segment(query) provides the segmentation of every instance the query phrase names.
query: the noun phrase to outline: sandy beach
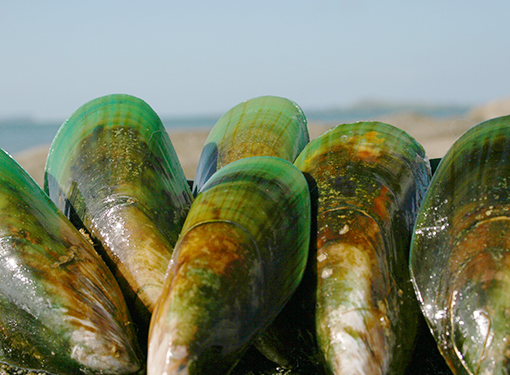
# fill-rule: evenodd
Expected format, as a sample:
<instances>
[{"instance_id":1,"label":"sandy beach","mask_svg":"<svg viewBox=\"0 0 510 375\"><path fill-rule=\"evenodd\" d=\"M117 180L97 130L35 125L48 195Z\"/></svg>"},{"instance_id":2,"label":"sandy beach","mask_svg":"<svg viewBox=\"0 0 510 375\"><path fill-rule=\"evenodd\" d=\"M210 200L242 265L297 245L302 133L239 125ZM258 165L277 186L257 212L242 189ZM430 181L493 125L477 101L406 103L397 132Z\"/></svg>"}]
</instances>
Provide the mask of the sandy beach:
<instances>
[{"instance_id":1,"label":"sandy beach","mask_svg":"<svg viewBox=\"0 0 510 375\"><path fill-rule=\"evenodd\" d=\"M463 117L443 119L437 119L410 113L401 113L388 117L372 119L393 125L407 132L423 146L429 158L441 158L448 150L458 137L473 126L483 121L496 117L510 114L510 99L502 99L497 101L485 104L474 108L470 113ZM196 131L173 131L169 133L170 138L178 156L187 179L193 179L203 146L210 130L198 130ZM14 155L14 157L41 186L43 182L44 168L49 146L44 145ZM331 123L308 123L310 139L314 139L327 130L339 124Z\"/></svg>"}]
</instances>

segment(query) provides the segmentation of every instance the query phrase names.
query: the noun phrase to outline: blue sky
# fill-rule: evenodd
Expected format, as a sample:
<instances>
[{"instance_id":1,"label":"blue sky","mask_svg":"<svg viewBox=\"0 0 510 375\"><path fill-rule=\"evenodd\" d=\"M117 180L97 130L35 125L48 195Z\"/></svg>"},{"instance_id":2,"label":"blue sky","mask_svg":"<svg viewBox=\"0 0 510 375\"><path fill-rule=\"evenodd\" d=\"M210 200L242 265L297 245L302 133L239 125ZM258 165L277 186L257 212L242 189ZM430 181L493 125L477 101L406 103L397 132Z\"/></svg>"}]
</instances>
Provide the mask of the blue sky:
<instances>
[{"instance_id":1,"label":"blue sky","mask_svg":"<svg viewBox=\"0 0 510 375\"><path fill-rule=\"evenodd\" d=\"M340 0L294 1L265 0L249 1L75 1L20 1L0 0L0 117L31 116L37 119L59 119L69 117L79 106L96 97L117 92L135 95L147 101L160 116L181 115L221 114L243 100L262 95L278 95L294 100L305 110L344 106L368 99L407 102L423 101L433 103L476 104L510 96L510 1L433 0L423 1Z\"/></svg>"}]
</instances>

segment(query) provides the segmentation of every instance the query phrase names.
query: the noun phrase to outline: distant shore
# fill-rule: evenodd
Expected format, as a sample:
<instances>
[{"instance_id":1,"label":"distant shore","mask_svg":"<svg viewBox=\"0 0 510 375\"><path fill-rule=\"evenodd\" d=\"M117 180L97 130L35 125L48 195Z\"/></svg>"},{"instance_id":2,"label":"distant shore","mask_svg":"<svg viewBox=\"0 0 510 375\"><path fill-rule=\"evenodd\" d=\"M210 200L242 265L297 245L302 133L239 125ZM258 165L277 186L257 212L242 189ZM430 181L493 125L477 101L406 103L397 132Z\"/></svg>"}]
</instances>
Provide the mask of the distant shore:
<instances>
[{"instance_id":1,"label":"distant shore","mask_svg":"<svg viewBox=\"0 0 510 375\"><path fill-rule=\"evenodd\" d=\"M393 125L405 131L417 140L424 148L429 158L440 158L444 155L459 136L478 123L499 116L510 114L510 99L499 100L476 108L466 116L444 119L437 119L411 113L402 113L392 116L373 119ZM180 130L170 131L169 135L187 179L194 179L196 169L201 152L210 130L201 129L193 131L184 131ZM44 145L18 153L13 156L41 186L43 182L44 168L49 146ZM309 123L308 126L311 140L338 124L331 123Z\"/></svg>"}]
</instances>

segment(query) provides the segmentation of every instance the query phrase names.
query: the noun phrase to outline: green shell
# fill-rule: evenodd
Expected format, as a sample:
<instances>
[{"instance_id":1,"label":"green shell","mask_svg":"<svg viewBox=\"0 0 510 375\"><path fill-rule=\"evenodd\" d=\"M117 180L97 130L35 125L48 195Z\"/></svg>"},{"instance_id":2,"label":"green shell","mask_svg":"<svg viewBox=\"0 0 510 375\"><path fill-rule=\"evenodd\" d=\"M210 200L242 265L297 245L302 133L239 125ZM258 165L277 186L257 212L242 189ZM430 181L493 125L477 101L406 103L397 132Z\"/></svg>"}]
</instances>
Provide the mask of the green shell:
<instances>
[{"instance_id":1,"label":"green shell","mask_svg":"<svg viewBox=\"0 0 510 375\"><path fill-rule=\"evenodd\" d=\"M507 374L510 357L510 145L510 115L481 123L462 135L452 146L439 165L432 180L418 217L411 247L411 270L413 281L422 310L440 350L454 374Z\"/></svg>"},{"instance_id":2,"label":"green shell","mask_svg":"<svg viewBox=\"0 0 510 375\"><path fill-rule=\"evenodd\" d=\"M106 265L92 247L64 216L26 172L4 151L0 149L0 361L19 367L37 369L60 374L134 374L143 368L133 328L120 288Z\"/></svg>"},{"instance_id":3,"label":"green shell","mask_svg":"<svg viewBox=\"0 0 510 375\"><path fill-rule=\"evenodd\" d=\"M237 105L231 109L220 118L211 131L205 143L198 165L194 183L194 193L198 192L215 171L231 162L245 157L256 156L275 156L293 162L309 141L309 137L306 118L301 109L296 103L284 98L273 96L263 96L248 100Z\"/></svg>"},{"instance_id":4,"label":"green shell","mask_svg":"<svg viewBox=\"0 0 510 375\"><path fill-rule=\"evenodd\" d=\"M360 122L336 126L310 143L297 158L295 165L303 172L311 176L315 182L318 196L316 273L317 283L316 327L318 344L329 373L401 374L410 359L417 330L418 311L408 271L408 251L415 217L430 178L430 166L422 147L406 133L390 125L377 122Z\"/></svg>"},{"instance_id":5,"label":"green shell","mask_svg":"<svg viewBox=\"0 0 510 375\"><path fill-rule=\"evenodd\" d=\"M148 328L151 313L160 294L169 260L192 200L191 192L168 135L156 113L143 100L127 95L116 94L95 99L80 107L60 128L51 146L46 165L45 188L50 197L73 223L79 228L85 228L93 240L103 248L130 307L137 323Z\"/></svg>"},{"instance_id":6,"label":"green shell","mask_svg":"<svg viewBox=\"0 0 510 375\"><path fill-rule=\"evenodd\" d=\"M149 338L149 372L157 374L185 369L190 374L227 374L237 362L257 333L263 331L280 311L297 287L302 277L308 254L310 230L310 199L306 179L290 162L274 157L249 157L229 164L215 173L203 187L193 203L171 261L163 295L152 317Z\"/></svg>"}]
</instances>

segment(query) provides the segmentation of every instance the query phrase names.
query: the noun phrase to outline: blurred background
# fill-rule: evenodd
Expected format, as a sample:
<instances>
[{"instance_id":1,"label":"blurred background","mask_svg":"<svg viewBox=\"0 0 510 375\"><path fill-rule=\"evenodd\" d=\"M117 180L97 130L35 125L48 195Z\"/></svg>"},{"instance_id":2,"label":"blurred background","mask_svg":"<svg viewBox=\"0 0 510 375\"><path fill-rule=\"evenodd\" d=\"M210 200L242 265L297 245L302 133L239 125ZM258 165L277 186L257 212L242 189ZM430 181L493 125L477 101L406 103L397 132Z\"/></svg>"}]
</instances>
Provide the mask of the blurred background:
<instances>
[{"instance_id":1,"label":"blurred background","mask_svg":"<svg viewBox=\"0 0 510 375\"><path fill-rule=\"evenodd\" d=\"M279 95L295 101L302 107L311 122L329 122L354 121L403 110L434 117L462 116L474 107L509 96L508 52L510 45L510 2L457 0L405 1L344 0L286 1L275 0L243 1L195 1L179 2L157 1L1 1L0 29L0 146L14 154L40 143L49 143L60 124L80 106L93 98L113 93L126 93L142 98L154 108L168 128L191 129L209 127L226 111L243 100L262 95Z\"/></svg>"}]
</instances>

